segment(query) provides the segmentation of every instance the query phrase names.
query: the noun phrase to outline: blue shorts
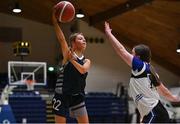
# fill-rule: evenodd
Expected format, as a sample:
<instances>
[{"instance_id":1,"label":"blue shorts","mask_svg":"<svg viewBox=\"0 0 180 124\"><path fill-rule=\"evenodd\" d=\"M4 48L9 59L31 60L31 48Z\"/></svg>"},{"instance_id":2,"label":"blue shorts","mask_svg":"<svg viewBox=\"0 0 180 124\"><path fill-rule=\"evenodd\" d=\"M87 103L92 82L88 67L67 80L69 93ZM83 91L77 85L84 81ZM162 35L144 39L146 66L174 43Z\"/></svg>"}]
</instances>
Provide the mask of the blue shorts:
<instances>
[{"instance_id":1,"label":"blue shorts","mask_svg":"<svg viewBox=\"0 0 180 124\"><path fill-rule=\"evenodd\" d=\"M78 94L70 95L58 94L56 92L52 100L53 110L53 112L57 115L65 117L69 115L67 114L70 114L70 117L76 118L80 116L87 115L87 112L85 104L85 98L83 94Z\"/></svg>"}]
</instances>

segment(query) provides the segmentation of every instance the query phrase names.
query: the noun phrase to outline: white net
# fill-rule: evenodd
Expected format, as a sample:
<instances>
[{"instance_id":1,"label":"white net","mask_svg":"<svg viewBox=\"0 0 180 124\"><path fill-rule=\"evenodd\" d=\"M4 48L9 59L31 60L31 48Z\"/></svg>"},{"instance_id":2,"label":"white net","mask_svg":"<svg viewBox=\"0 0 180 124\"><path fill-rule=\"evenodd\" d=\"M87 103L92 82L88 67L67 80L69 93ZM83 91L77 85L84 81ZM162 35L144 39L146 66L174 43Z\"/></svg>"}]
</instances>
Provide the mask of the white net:
<instances>
[{"instance_id":1,"label":"white net","mask_svg":"<svg viewBox=\"0 0 180 124\"><path fill-rule=\"evenodd\" d=\"M25 80L26 86L27 86L27 90L30 91L34 90L34 86L35 82L34 80Z\"/></svg>"}]
</instances>

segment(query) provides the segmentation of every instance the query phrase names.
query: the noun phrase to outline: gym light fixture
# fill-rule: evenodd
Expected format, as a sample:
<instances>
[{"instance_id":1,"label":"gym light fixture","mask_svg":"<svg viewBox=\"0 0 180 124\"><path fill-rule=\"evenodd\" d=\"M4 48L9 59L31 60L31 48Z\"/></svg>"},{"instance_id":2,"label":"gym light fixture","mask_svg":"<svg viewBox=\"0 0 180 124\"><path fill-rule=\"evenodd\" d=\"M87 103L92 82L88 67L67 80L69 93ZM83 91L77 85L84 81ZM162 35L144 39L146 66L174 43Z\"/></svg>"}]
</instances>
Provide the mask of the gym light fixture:
<instances>
[{"instance_id":1,"label":"gym light fixture","mask_svg":"<svg viewBox=\"0 0 180 124\"><path fill-rule=\"evenodd\" d=\"M76 15L77 18L83 18L85 16L82 10L83 9L79 9L77 14Z\"/></svg>"},{"instance_id":2,"label":"gym light fixture","mask_svg":"<svg viewBox=\"0 0 180 124\"><path fill-rule=\"evenodd\" d=\"M176 51L178 53L180 53L180 44L178 44Z\"/></svg>"},{"instance_id":3,"label":"gym light fixture","mask_svg":"<svg viewBox=\"0 0 180 124\"><path fill-rule=\"evenodd\" d=\"M49 68L48 66L48 71L52 72L53 71L55 70L54 67L50 66Z\"/></svg>"},{"instance_id":4,"label":"gym light fixture","mask_svg":"<svg viewBox=\"0 0 180 124\"><path fill-rule=\"evenodd\" d=\"M12 11L15 13L21 13L22 10L21 9L18 2L15 2L15 5Z\"/></svg>"}]
</instances>

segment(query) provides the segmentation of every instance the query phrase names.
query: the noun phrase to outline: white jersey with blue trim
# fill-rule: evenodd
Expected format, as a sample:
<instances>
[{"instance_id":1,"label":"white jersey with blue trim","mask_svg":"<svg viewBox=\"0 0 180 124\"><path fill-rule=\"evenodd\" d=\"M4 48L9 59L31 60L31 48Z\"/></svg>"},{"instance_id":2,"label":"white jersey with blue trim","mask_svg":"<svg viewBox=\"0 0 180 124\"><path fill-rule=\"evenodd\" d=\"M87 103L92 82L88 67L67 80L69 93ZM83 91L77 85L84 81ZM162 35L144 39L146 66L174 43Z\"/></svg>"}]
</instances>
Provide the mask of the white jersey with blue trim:
<instances>
[{"instance_id":1,"label":"white jersey with blue trim","mask_svg":"<svg viewBox=\"0 0 180 124\"><path fill-rule=\"evenodd\" d=\"M160 98L155 87L151 85L151 82L149 78L150 70L150 64L144 62L137 57L134 57L132 63L132 72L129 87L130 92L131 96L133 99L139 111L142 118L146 115L157 105Z\"/></svg>"}]
</instances>

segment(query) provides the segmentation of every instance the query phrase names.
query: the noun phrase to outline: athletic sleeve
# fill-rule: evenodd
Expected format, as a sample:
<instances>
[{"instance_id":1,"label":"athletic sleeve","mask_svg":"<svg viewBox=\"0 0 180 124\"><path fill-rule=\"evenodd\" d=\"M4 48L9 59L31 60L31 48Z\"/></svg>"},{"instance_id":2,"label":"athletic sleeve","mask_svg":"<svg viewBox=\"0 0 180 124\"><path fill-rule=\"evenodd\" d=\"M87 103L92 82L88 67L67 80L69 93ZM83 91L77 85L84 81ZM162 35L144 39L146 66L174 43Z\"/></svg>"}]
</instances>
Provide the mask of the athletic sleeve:
<instances>
[{"instance_id":1,"label":"athletic sleeve","mask_svg":"<svg viewBox=\"0 0 180 124\"><path fill-rule=\"evenodd\" d=\"M152 84L156 87L160 85L161 83L159 76L151 64L150 69L150 79Z\"/></svg>"},{"instance_id":2,"label":"athletic sleeve","mask_svg":"<svg viewBox=\"0 0 180 124\"><path fill-rule=\"evenodd\" d=\"M137 57L134 56L133 59L132 63L132 67L133 71L138 70L139 71L143 68L144 64L142 60L141 60Z\"/></svg>"}]
</instances>

